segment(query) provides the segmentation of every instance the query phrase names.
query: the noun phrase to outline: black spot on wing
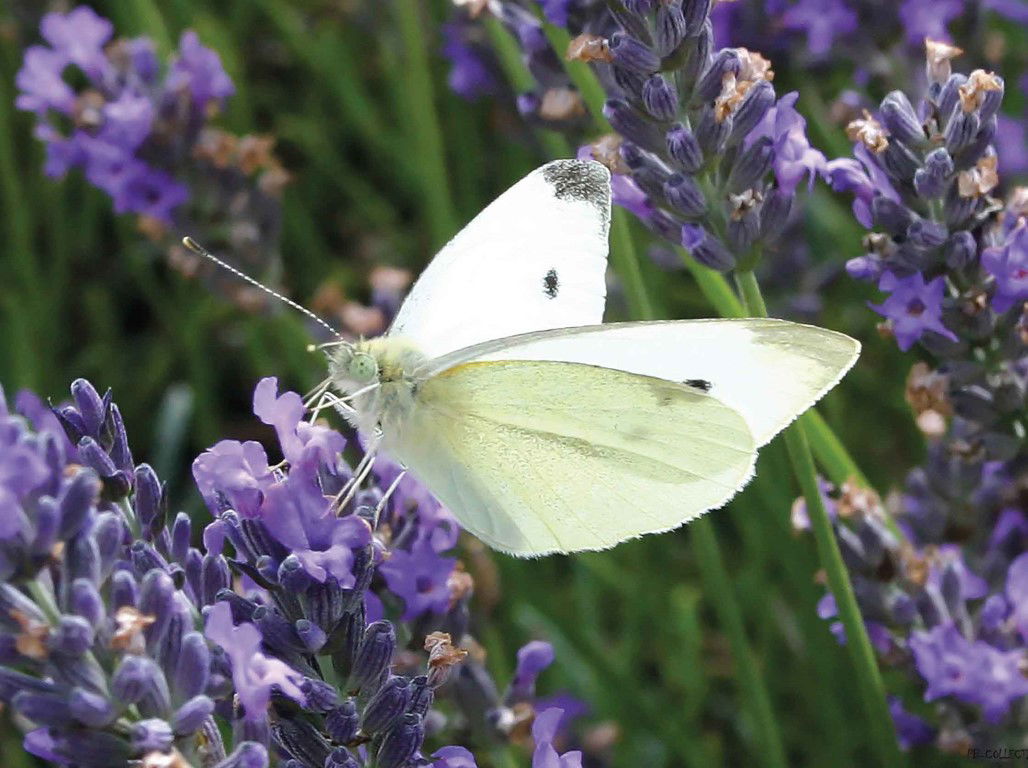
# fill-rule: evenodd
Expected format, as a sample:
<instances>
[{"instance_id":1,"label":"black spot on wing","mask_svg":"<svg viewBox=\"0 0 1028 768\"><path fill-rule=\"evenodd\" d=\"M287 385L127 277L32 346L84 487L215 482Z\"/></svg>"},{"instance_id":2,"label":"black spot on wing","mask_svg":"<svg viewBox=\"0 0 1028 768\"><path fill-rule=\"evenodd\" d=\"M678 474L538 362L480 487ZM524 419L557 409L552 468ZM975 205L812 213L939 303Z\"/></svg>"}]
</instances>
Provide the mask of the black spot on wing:
<instances>
[{"instance_id":1,"label":"black spot on wing","mask_svg":"<svg viewBox=\"0 0 1028 768\"><path fill-rule=\"evenodd\" d=\"M553 299L557 297L559 289L559 284L558 275L555 269L550 269L543 278L543 287L544 293L548 298Z\"/></svg>"},{"instance_id":2,"label":"black spot on wing","mask_svg":"<svg viewBox=\"0 0 1028 768\"><path fill-rule=\"evenodd\" d=\"M712 388L712 384L710 381L701 379L688 379L682 382L685 385L708 393Z\"/></svg>"},{"instance_id":3,"label":"black spot on wing","mask_svg":"<svg viewBox=\"0 0 1028 768\"><path fill-rule=\"evenodd\" d=\"M605 222L609 214L611 191L610 174L606 167L594 161L566 160L559 160L550 163L543 167L542 172L544 180L553 187L555 196L562 200L587 202L593 204L601 213Z\"/></svg>"}]
</instances>

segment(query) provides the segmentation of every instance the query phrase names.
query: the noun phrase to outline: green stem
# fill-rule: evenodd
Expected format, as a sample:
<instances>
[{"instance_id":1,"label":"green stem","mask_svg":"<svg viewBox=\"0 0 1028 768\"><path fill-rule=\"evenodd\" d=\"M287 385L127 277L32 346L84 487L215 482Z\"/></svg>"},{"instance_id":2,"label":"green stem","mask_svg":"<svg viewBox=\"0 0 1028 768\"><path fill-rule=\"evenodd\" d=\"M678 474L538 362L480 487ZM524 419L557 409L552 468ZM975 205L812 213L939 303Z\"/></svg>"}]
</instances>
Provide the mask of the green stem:
<instances>
[{"instance_id":1,"label":"green stem","mask_svg":"<svg viewBox=\"0 0 1028 768\"><path fill-rule=\"evenodd\" d=\"M857 673L857 682L870 723L873 746L885 766L897 766L903 764L885 694L885 688L860 610L818 486L817 475L806 431L807 419L801 418L785 430L784 436L793 470L802 490L821 561L827 574L829 587L836 601L839 616L845 629L848 650ZM735 275L748 312L759 316L768 316L759 285L751 270Z\"/></svg>"},{"instance_id":2,"label":"green stem","mask_svg":"<svg viewBox=\"0 0 1028 768\"><path fill-rule=\"evenodd\" d=\"M637 318L647 320L656 319L657 315L654 308L641 273L638 256L630 230L627 211L616 207L612 212L611 241L611 259L614 270L621 279L630 313Z\"/></svg>"},{"instance_id":3,"label":"green stem","mask_svg":"<svg viewBox=\"0 0 1028 768\"><path fill-rule=\"evenodd\" d=\"M434 99L431 63L426 46L426 25L423 17L424 7L419 3L404 0L393 4L404 48L407 55L405 86L411 116L408 122L421 167L418 178L422 186L422 197L434 247L441 247L454 235L458 226L446 165L440 122Z\"/></svg>"}]
</instances>

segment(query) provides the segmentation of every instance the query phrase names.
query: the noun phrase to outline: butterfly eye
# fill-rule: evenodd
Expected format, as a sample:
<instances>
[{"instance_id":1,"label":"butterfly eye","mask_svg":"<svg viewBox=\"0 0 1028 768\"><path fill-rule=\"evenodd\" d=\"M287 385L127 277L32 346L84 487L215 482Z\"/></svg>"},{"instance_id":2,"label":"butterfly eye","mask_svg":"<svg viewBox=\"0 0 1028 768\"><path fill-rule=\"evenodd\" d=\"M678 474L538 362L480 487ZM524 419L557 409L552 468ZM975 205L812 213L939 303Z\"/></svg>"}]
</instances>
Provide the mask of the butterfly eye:
<instances>
[{"instance_id":1,"label":"butterfly eye","mask_svg":"<svg viewBox=\"0 0 1028 768\"><path fill-rule=\"evenodd\" d=\"M378 370L377 362L372 355L362 352L358 352L353 355L349 363L348 371L351 378L359 382L368 382L377 376Z\"/></svg>"}]
</instances>

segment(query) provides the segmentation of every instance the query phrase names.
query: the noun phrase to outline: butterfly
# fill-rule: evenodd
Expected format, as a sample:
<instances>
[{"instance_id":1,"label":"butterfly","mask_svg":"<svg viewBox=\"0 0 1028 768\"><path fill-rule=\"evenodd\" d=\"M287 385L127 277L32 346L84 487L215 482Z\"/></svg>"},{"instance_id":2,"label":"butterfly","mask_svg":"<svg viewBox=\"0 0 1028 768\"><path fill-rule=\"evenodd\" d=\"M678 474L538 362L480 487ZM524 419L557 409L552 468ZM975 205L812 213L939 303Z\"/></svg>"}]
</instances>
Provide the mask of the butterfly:
<instances>
[{"instance_id":1,"label":"butterfly","mask_svg":"<svg viewBox=\"0 0 1028 768\"><path fill-rule=\"evenodd\" d=\"M525 557L608 548L633 537L670 530L730 500L753 476L758 449L837 384L858 358L860 343L839 332L775 319L717 319L603 323L612 180L605 166L588 160L556 160L532 172L488 206L438 253L415 283L385 335L376 338L325 344L329 374L320 391L335 390L334 403L363 437L371 460L381 450L410 471L453 513L464 528L495 549Z\"/></svg>"}]
</instances>

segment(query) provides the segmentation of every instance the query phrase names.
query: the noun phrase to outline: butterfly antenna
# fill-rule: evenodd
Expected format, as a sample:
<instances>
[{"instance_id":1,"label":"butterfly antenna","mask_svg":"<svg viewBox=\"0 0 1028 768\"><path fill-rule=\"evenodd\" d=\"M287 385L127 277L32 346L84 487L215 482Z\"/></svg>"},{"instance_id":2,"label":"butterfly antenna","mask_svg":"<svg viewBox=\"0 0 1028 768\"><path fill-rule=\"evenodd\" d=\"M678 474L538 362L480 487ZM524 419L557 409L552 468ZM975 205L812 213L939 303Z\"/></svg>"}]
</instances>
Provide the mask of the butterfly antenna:
<instances>
[{"instance_id":1,"label":"butterfly antenna","mask_svg":"<svg viewBox=\"0 0 1028 768\"><path fill-rule=\"evenodd\" d=\"M307 308L273 290L246 274L215 256L205 248L188 236L183 238L182 242L185 247L195 254L206 259L296 310L302 313L319 324L340 339L344 339L342 334L323 319Z\"/></svg>"}]
</instances>

